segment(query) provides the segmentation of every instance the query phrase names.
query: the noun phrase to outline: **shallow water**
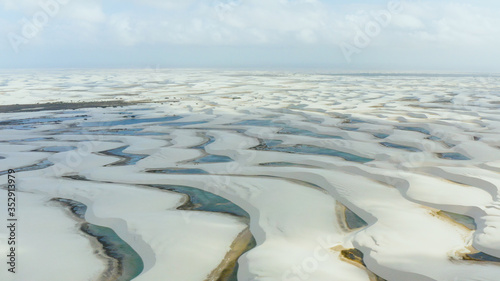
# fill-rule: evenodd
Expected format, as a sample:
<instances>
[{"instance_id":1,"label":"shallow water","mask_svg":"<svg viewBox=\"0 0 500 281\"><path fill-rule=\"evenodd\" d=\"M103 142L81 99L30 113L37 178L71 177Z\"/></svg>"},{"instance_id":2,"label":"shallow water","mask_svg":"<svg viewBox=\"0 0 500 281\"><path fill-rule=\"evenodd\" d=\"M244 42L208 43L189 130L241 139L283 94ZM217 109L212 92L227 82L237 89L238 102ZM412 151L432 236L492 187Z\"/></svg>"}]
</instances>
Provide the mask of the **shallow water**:
<instances>
[{"instance_id":1,"label":"shallow water","mask_svg":"<svg viewBox=\"0 0 500 281\"><path fill-rule=\"evenodd\" d=\"M179 127L191 125L196 125L208 123L207 121L195 121L191 122L170 122L162 124L162 126L166 126Z\"/></svg>"},{"instance_id":2,"label":"shallow water","mask_svg":"<svg viewBox=\"0 0 500 281\"><path fill-rule=\"evenodd\" d=\"M304 164L300 164L289 162L265 162L267 163L262 163L258 164L261 166L278 167L301 167L312 168L316 168L316 166L313 166Z\"/></svg>"},{"instance_id":3,"label":"shallow water","mask_svg":"<svg viewBox=\"0 0 500 281\"><path fill-rule=\"evenodd\" d=\"M90 130L70 128L68 129L61 129L50 131L52 132L64 135L115 135L138 136L157 136L168 135L167 133L151 132L141 132L145 129L140 128L132 129L110 129Z\"/></svg>"},{"instance_id":4,"label":"shallow water","mask_svg":"<svg viewBox=\"0 0 500 281\"><path fill-rule=\"evenodd\" d=\"M44 141L49 140L53 140L53 138L40 137L38 138L31 138L15 140L10 140L7 142L11 143L14 143L29 142Z\"/></svg>"},{"instance_id":5,"label":"shallow water","mask_svg":"<svg viewBox=\"0 0 500 281\"><path fill-rule=\"evenodd\" d=\"M443 159L452 160L471 160L471 159L467 157L462 154L458 153L437 153L438 157Z\"/></svg>"},{"instance_id":6,"label":"shallow water","mask_svg":"<svg viewBox=\"0 0 500 281\"><path fill-rule=\"evenodd\" d=\"M226 213L242 217L249 218L249 214L237 205L228 200L213 193L192 187L187 186L171 185L150 185L153 187L172 191L184 194L189 196L191 204L187 206L180 208L189 210L215 212Z\"/></svg>"},{"instance_id":7,"label":"shallow water","mask_svg":"<svg viewBox=\"0 0 500 281\"><path fill-rule=\"evenodd\" d=\"M491 262L500 263L500 258L493 256L487 254L483 252L480 252L472 254L467 254L468 259L479 261L487 262Z\"/></svg>"},{"instance_id":8,"label":"shallow water","mask_svg":"<svg viewBox=\"0 0 500 281\"><path fill-rule=\"evenodd\" d=\"M346 160L360 163L364 163L369 162L374 160L367 158L336 150L319 147L315 146L307 145L296 145L294 146L273 146L262 149L264 150L282 152L303 154L320 155L333 156L342 158Z\"/></svg>"},{"instance_id":9,"label":"shallow water","mask_svg":"<svg viewBox=\"0 0 500 281\"><path fill-rule=\"evenodd\" d=\"M110 228L86 222L82 224L81 230L86 233L94 237L102 244L107 255L118 260L120 264L118 270L119 276L112 280L121 281L129 281L138 276L144 270L144 264L141 258L134 249L124 241ZM55 200L68 205L76 216L85 221L85 214L87 210L87 206L79 202L73 200L60 198Z\"/></svg>"},{"instance_id":10,"label":"shallow water","mask_svg":"<svg viewBox=\"0 0 500 281\"><path fill-rule=\"evenodd\" d=\"M233 269L231 275L225 280L219 280L222 281L238 281L237 275L238 273L239 265L237 262L236 265ZM243 254L249 251L257 246L257 244L255 239L252 235L252 238L249 243L248 243L246 248L243 253Z\"/></svg>"},{"instance_id":11,"label":"shallow water","mask_svg":"<svg viewBox=\"0 0 500 281\"><path fill-rule=\"evenodd\" d=\"M177 120L183 118L179 116L165 116L167 117L151 118L143 118L145 119L137 118L123 118L123 120L108 121L98 122L85 122L78 125L81 127L101 127L105 126L107 127L125 125L132 125L144 123L152 123L165 122Z\"/></svg>"},{"instance_id":12,"label":"shallow water","mask_svg":"<svg viewBox=\"0 0 500 281\"><path fill-rule=\"evenodd\" d=\"M209 155L195 160L194 163L222 163L235 161L229 157L220 155Z\"/></svg>"},{"instance_id":13,"label":"shallow water","mask_svg":"<svg viewBox=\"0 0 500 281\"><path fill-rule=\"evenodd\" d=\"M228 200L213 193L196 188L187 186L171 185L149 185L149 186L179 193L189 196L189 202L178 208L178 209L183 210L199 211L224 213L244 218L249 221L250 217L248 213L239 206ZM228 278L220 279L222 281L237 281L238 262L233 268L228 268L225 270L232 270L232 272ZM243 252L244 253L256 247L256 242L253 236Z\"/></svg>"},{"instance_id":14,"label":"shallow water","mask_svg":"<svg viewBox=\"0 0 500 281\"><path fill-rule=\"evenodd\" d=\"M31 165L23 167L16 168L12 168L10 169L14 169L16 173L19 172L29 171L38 170L53 166L54 164L50 161L48 160L44 160L40 162L33 165ZM6 171L0 171L0 176L7 174L8 174L8 170L4 170Z\"/></svg>"},{"instance_id":15,"label":"shallow water","mask_svg":"<svg viewBox=\"0 0 500 281\"><path fill-rule=\"evenodd\" d=\"M339 127L340 129L348 131L355 131L359 130L359 128L353 127Z\"/></svg>"},{"instance_id":16,"label":"shallow water","mask_svg":"<svg viewBox=\"0 0 500 281\"><path fill-rule=\"evenodd\" d=\"M431 228L422 227L422 231L429 232L429 235L418 235L413 224L400 219L397 225L383 224L398 216L404 216L405 212L434 206L440 203L436 197L445 195L432 194L432 189L415 200L410 193L400 195L395 189L378 185L378 180L388 171L400 169L398 159L389 156L391 162L381 157L375 162L368 158L372 153L395 154L402 151L417 152L430 148L425 146L426 142L435 141L452 147L461 144L463 139L467 139L490 144L497 134L497 118L492 107L486 110L480 104L493 102L492 98L485 94L473 94L468 97L472 101L478 99L473 108L456 110L446 104L430 104L435 101L452 103L456 92L468 92L473 88L450 89L440 93L442 89L452 87L459 84L463 87L474 82L458 83L454 81L432 80L435 76L425 76L419 83L417 77L399 77L386 83L390 77L360 74L351 78L347 75L334 76L334 82L319 76L314 84L315 90L309 91L304 78L299 79L299 84L293 85L294 77L286 77L286 84L282 83L280 75L272 75L271 81L246 79L223 87L219 95L217 88L211 88L203 77L199 76L189 78L183 81L174 87L174 91L184 92L185 88L190 88L186 93L186 100L190 103L195 100L200 102L200 108L192 107L190 113L183 107L187 104L172 104L165 109L160 103L166 101L163 95L152 113L151 103L142 107L138 105L113 110L108 116L104 110L54 112L51 116L31 120L18 118L19 123L8 123L15 120L8 120L0 124L0 129L9 129L29 130L34 128L43 129L44 123L40 123L43 118L51 126L47 131L38 130L32 134L25 133L25 140L2 141L2 145L17 144L36 145L37 141L49 142L51 138L35 138L35 136L53 136L56 140L58 135L64 135L64 139L71 139L71 135L76 135L73 141L77 143L85 135L107 135L106 141L123 143L122 147L102 152L122 159L110 165L135 165L148 155L135 155L124 152L127 143L122 136L129 138L136 136L149 136L153 139L171 140L167 133L145 132L150 125L167 132L178 130L191 130L188 135L205 135L205 142L190 148L202 150L204 156L195 159L166 164L159 169L149 169L148 173L166 173L161 177L168 185L168 177L174 178L180 174L200 179L207 178L195 175L206 175L210 173L202 167L218 166L209 163L227 163L234 160L224 155L206 155L205 147L219 140L211 136L211 129L215 132L222 130L261 142L258 146L244 149L261 151L254 154L259 156L258 160L266 162L258 164L254 161L242 162L242 169L249 168L247 173L227 172L239 180L246 176L256 177L255 185L260 184L258 178L270 177L278 181L298 181L289 171L299 171L316 176L327 175L326 171L338 174L345 182L345 186L338 187L333 184L329 187L339 192L326 193L322 187L303 184L304 189L313 188L322 191L329 200L339 200L338 195L360 208L359 211L370 212L377 220L368 231L360 231L365 235L363 252L377 251L377 255L370 255L373 268L394 276L401 274L400 280L412 280L412 274L436 280L434 273L440 270L432 263L414 258L416 252L425 251L434 257L445 257L450 249L436 250L427 246L426 236L439 238L444 244L450 241L458 241L459 245L462 240L453 236L456 231L466 231L458 224L440 221L450 228L457 227L445 237ZM184 186L161 185L156 187L189 195L191 200L179 209L187 210L225 213L249 219L247 213L236 205L213 193ZM291 136L303 136L320 139L342 139L334 134L344 130L341 135L349 135L345 143L354 142L360 145L364 142L378 150L364 153L363 147L358 151L345 150L352 153L347 153L324 147L329 142L314 140L316 146L308 144L287 145L287 140L298 139ZM466 167L481 169L481 161L461 162L455 160L468 160L469 158L459 153L448 152L434 154L447 161L428 161L424 165ZM336 215L343 215L342 227L352 229L352 235L344 236L341 241L350 242L360 242L354 234L367 225L365 221L355 213L347 208ZM475 262L468 262L469 268L458 268L466 262L449 264L457 272L468 274L464 279L474 280L474 271L478 272L484 267L477 267L478 261L497 262L495 258L482 253L474 253L467 257ZM441 139L420 126L427 126L427 122L434 123L449 127L458 134L463 133L460 137L453 140ZM265 253L272 257L286 254L287 248L297 246L285 243L301 240L300 233L292 233L283 228L284 235L279 253ZM103 85L115 87L121 91L125 88L134 87L141 84L130 80L131 74L128 80L110 82L82 83L90 88ZM304 218L314 221L318 217L310 216L316 208L300 208L293 204L287 211L294 212L298 208L297 216L290 216L285 218L292 220ZM383 139L390 137L392 130L417 137L416 139L399 145ZM447 217L471 229L476 229L475 221L470 217L447 213ZM279 130L260 137L249 134L256 128L249 126L264 127L273 127ZM349 258L364 263L362 253L356 249L346 249L343 253ZM38 150L56 153L75 149L71 146L59 146L55 144ZM105 230L87 227L85 231L99 237L108 237L114 235ZM230 89L234 84L238 87L256 86L259 90L255 92L236 93ZM454 194L453 190L445 196L451 206L459 204L460 194ZM362 189L355 178L376 182L373 189ZM343 166L356 167L365 171L357 174L341 169L333 171L335 166ZM408 240L406 249L396 249L391 242L400 242L401 236ZM242 149L238 144L228 143L224 150L234 151L236 156ZM51 164L43 162L22 168L18 171L43 168ZM404 173L421 175L420 167L416 165L407 169ZM110 182L120 183L122 179L102 173L102 177ZM408 112L413 110L415 116L424 115L428 118L414 119L407 119ZM254 111L251 102L252 95L259 100L259 108ZM196 119L184 119L204 121L184 122L179 118L190 117L189 114L198 115ZM199 95L194 86L216 92ZM419 216L424 226L426 221L436 222L434 217ZM316 101L326 114L313 113ZM188 114L187 116L161 116L163 111L170 113ZM77 117L61 114L84 114L73 122L62 122ZM100 122L95 122L103 112L107 118L116 118ZM499 160L495 155L480 155L489 161ZM236 271L228 272L231 281L237 280ZM270 192L264 195L275 196L278 203L282 195ZM284 206L274 215L288 214ZM273 221L270 215L269 223L273 226L279 225L282 221ZM384 246L376 245L378 237L383 237ZM414 107L410 103L415 103L422 99L421 107ZM316 161L317 155L333 156ZM304 162L319 163L315 166L301 164L303 158ZM152 100L163 93L158 91L151 95ZM77 179L82 179L82 175L63 175ZM390 259L395 253L402 258L395 261ZM256 250L256 255L262 254L261 258L267 258L263 251ZM228 75L221 78L224 83L233 76ZM341 276L342 272L335 272L331 278ZM275 272L263 270L267 277ZM409 271L400 270L399 265L404 265ZM279 170L279 176L273 175L272 170ZM432 108L446 108L447 113ZM359 163L339 162L340 158L349 161ZM321 185L327 185L325 181L314 181ZM149 181L147 173L139 172L144 177ZM180 134L179 139L182 145L184 135ZM252 249L256 244L249 243L248 249ZM280 276L270 276L269 279L279 279ZM264 191L268 188L272 191L273 186L265 186ZM206 123L215 121L211 128ZM388 197L380 196L383 192L387 192ZM493 241L499 235L490 235ZM335 182L335 178L330 178L325 180ZM257 268L255 274L259 274L261 269ZM323 84L328 84L327 88L321 88ZM56 124L60 130L53 130ZM125 170L132 173L134 168ZM291 90L283 90L283 85ZM349 179L353 175L352 186ZM177 93L169 92L170 97ZM318 118L314 119L308 115L313 115ZM252 129L247 135L246 129ZM302 194L299 187L296 192ZM163 91L170 91L169 86ZM102 167L94 167L98 169L107 169ZM278 167L295 167L290 169ZM375 125L372 131L370 124ZM476 160L475 155L469 156ZM61 116L68 119L56 118ZM282 153L268 153L274 151ZM223 117L226 121L221 123ZM468 186L472 189L478 187ZM463 153L469 155L469 151ZM413 245L419 245L418 249ZM473 206L479 208L484 206Z\"/></svg>"},{"instance_id":17,"label":"shallow water","mask_svg":"<svg viewBox=\"0 0 500 281\"><path fill-rule=\"evenodd\" d=\"M37 151L46 152L56 152L56 153L60 152L64 152L73 150L77 149L77 147L71 146L51 146L49 147L45 147L37 150Z\"/></svg>"},{"instance_id":18,"label":"shallow water","mask_svg":"<svg viewBox=\"0 0 500 281\"><path fill-rule=\"evenodd\" d=\"M442 139L436 136L429 136L428 139L431 140L435 141L439 141Z\"/></svg>"},{"instance_id":19,"label":"shallow water","mask_svg":"<svg viewBox=\"0 0 500 281\"><path fill-rule=\"evenodd\" d=\"M193 149L203 149L203 151L206 147L208 145L214 142L215 142L215 138L211 136L207 135L205 137L209 139L205 142L199 145L198 145L190 148Z\"/></svg>"},{"instance_id":20,"label":"shallow water","mask_svg":"<svg viewBox=\"0 0 500 281\"><path fill-rule=\"evenodd\" d=\"M295 135L306 136L318 138L323 138L342 139L341 137L333 135L327 135L323 134L315 133L311 131L290 126L284 123L272 121L273 120L247 120L234 123L230 125L245 126L253 126L272 127L281 128L278 133L283 134Z\"/></svg>"},{"instance_id":21,"label":"shallow water","mask_svg":"<svg viewBox=\"0 0 500 281\"><path fill-rule=\"evenodd\" d=\"M400 126L395 127L400 130L404 130L418 132L428 135L431 135L431 133L426 129L419 127L410 127Z\"/></svg>"},{"instance_id":22,"label":"shallow water","mask_svg":"<svg viewBox=\"0 0 500 281\"><path fill-rule=\"evenodd\" d=\"M23 119L19 119L4 121L0 122L0 126L9 125L23 125L38 124L59 123L60 123L64 121L68 121L82 119L83 119L89 116L75 116L71 117L59 117L55 118L53 117L31 118Z\"/></svg>"},{"instance_id":23,"label":"shallow water","mask_svg":"<svg viewBox=\"0 0 500 281\"><path fill-rule=\"evenodd\" d=\"M152 173L174 174L194 174L192 175L201 174L209 174L209 173L201 169L178 168L168 168L166 169L157 169L147 170L147 172Z\"/></svg>"},{"instance_id":24,"label":"shallow water","mask_svg":"<svg viewBox=\"0 0 500 281\"><path fill-rule=\"evenodd\" d=\"M32 125L2 125L1 127L0 125L0 130L21 130L25 131L30 130L37 128L36 126Z\"/></svg>"},{"instance_id":25,"label":"shallow water","mask_svg":"<svg viewBox=\"0 0 500 281\"><path fill-rule=\"evenodd\" d=\"M134 154L126 153L123 151L129 147L130 146L125 146L105 151L100 152L105 155L116 156L122 159L114 163L107 165L110 166L121 166L134 165L139 161L149 156L150 155L146 155Z\"/></svg>"},{"instance_id":26,"label":"shallow water","mask_svg":"<svg viewBox=\"0 0 500 281\"><path fill-rule=\"evenodd\" d=\"M464 215L454 213L445 211L441 211L437 213L440 214L442 214L447 216L457 222L463 225L472 230L476 230L477 228L474 218Z\"/></svg>"},{"instance_id":27,"label":"shallow water","mask_svg":"<svg viewBox=\"0 0 500 281\"><path fill-rule=\"evenodd\" d=\"M345 207L345 218L347 225L350 229L356 229L364 227L368 225L364 220L355 213L349 209L350 208Z\"/></svg>"},{"instance_id":28,"label":"shallow water","mask_svg":"<svg viewBox=\"0 0 500 281\"><path fill-rule=\"evenodd\" d=\"M139 275L144 269L144 265L142 260L135 250L118 236L114 230L110 228L87 223L82 226L82 230L92 236L96 237L101 244L103 245L107 255L117 259L121 262L121 274L118 278L113 280L120 281L128 281L133 279Z\"/></svg>"},{"instance_id":29,"label":"shallow water","mask_svg":"<svg viewBox=\"0 0 500 281\"><path fill-rule=\"evenodd\" d=\"M387 147L400 149L405 150L412 152L420 152L423 151L417 148L403 145L401 145L397 144L388 142L381 142L380 144Z\"/></svg>"},{"instance_id":30,"label":"shallow water","mask_svg":"<svg viewBox=\"0 0 500 281\"><path fill-rule=\"evenodd\" d=\"M342 139L342 137L338 136L321 134L315 133L311 131L306 130L287 126L286 128L282 129L277 133L281 134L285 134L296 135L313 137L318 138L325 138L338 139Z\"/></svg>"}]
</instances>

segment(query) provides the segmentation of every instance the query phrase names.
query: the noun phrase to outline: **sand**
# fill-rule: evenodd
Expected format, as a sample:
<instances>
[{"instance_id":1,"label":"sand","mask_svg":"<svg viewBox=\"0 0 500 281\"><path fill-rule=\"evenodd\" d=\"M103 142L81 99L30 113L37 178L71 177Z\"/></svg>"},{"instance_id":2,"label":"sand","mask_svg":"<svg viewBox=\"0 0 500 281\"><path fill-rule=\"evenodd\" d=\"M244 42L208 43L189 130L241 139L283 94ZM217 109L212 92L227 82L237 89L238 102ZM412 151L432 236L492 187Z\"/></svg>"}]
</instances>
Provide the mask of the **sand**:
<instances>
[{"instance_id":1,"label":"sand","mask_svg":"<svg viewBox=\"0 0 500 281\"><path fill-rule=\"evenodd\" d=\"M63 207L48 203L53 198L66 198L87 204L86 222L111 228L140 255L145 269L135 280L214 280L238 257L238 280L341 281L376 280L464 280L497 280L500 275L500 243L500 119L496 93L500 87L500 80L493 77L488 85L472 75L442 76L341 75L254 71L168 70L73 70L4 74L0 79L0 184L7 184L7 177L1 171L17 168L19 207L18 251L19 273L7 273L6 263L0 263L0 280L98 280L106 270L106 264ZM187 210L181 208L191 200L187 195L153 187L157 185L188 186L226 198L249 214L247 218L224 212ZM345 228L344 205L367 223L356 229ZM240 256L242 236L248 227L257 245ZM475 229L469 229L452 217L443 215L445 210L474 220ZM7 233L0 231L0 256L7 256ZM466 255L479 252L489 255L489 260L474 260ZM345 253L355 253L359 257L348 260ZM0 202L6 202L6 191L0 193ZM6 221L6 211L1 211L0 220ZM56 101L68 104L55 107Z\"/></svg>"}]
</instances>

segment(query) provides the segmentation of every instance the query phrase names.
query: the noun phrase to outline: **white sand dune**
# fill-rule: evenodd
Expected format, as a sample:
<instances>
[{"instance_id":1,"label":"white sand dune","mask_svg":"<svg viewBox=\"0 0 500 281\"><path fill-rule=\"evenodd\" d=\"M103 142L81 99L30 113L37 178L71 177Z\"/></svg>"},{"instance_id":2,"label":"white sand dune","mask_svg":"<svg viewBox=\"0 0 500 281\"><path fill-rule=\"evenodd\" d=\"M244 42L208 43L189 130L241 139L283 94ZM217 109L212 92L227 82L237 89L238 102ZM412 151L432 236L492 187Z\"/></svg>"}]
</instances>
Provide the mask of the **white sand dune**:
<instances>
[{"instance_id":1,"label":"white sand dune","mask_svg":"<svg viewBox=\"0 0 500 281\"><path fill-rule=\"evenodd\" d=\"M5 74L0 77L0 104L21 106L1 107L0 122L0 184L7 184L6 170L16 168L19 224L18 237L19 274L9 274L4 262L0 263L0 280L105 280L107 264L95 254L95 246L78 228L77 223L63 207L49 201L53 198L66 198L86 204L85 221L111 228L141 256L145 269L133 280L227 280L234 259L238 257L237 280L340 281L382 280L497 281L500 275L500 125L498 94L500 79L492 77L487 86L474 76L402 76L309 74L239 71L179 70L171 71L123 70L89 70ZM78 103L127 101L138 104L101 108L54 109L31 112L18 112L34 103L41 108L54 101ZM249 218L235 216L228 202L204 206L214 198L205 191L229 200L248 213ZM199 198L167 190L159 186L191 186ZM242 235L248 226L257 245L242 255L247 242ZM7 234L5 228L0 233L0 256L7 256ZM1 192L0 199L6 203L6 192ZM349 216L344 206L358 216ZM1 211L0 219L6 220L6 212ZM361 227L349 227L355 220Z\"/></svg>"}]
</instances>

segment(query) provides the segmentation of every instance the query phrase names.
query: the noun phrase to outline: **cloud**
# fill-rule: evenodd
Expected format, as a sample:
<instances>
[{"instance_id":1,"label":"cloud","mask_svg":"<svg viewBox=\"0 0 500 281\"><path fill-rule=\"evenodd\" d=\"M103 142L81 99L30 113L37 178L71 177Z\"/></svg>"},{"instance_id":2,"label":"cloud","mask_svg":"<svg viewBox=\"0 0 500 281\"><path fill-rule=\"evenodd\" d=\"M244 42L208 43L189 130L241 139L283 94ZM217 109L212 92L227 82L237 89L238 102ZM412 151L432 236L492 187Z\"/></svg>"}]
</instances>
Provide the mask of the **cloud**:
<instances>
[{"instance_id":1,"label":"cloud","mask_svg":"<svg viewBox=\"0 0 500 281\"><path fill-rule=\"evenodd\" d=\"M98 24L107 20L107 17L104 12L99 2L95 1L77 1L73 2L65 7L63 12L61 13L61 17L67 20L70 19L72 23L86 22Z\"/></svg>"},{"instance_id":2,"label":"cloud","mask_svg":"<svg viewBox=\"0 0 500 281\"><path fill-rule=\"evenodd\" d=\"M106 2L95 0L70 0L37 36L36 47L55 48L72 45L76 48L110 48L150 46L161 47L189 46L224 47L265 47L286 46L293 48L330 48L339 51L339 45L343 43L353 44L355 37L369 25L377 21L376 14L387 10L389 1L346 1L342 3L323 0L174 0L110 0ZM494 12L500 5L493 1L464 1L455 2L441 1L405 1L403 12L391 15L390 24L381 27L366 49L384 53L388 56L391 52L405 48L408 56L433 50L451 49L464 52L479 51L483 56L498 57L499 51L494 48L500 44L500 20ZM30 19L40 9L39 0L0 0L0 16L9 13L9 17L3 17L3 31L19 34L23 27L19 21L24 18Z\"/></svg>"},{"instance_id":3,"label":"cloud","mask_svg":"<svg viewBox=\"0 0 500 281\"><path fill-rule=\"evenodd\" d=\"M138 5L143 5L150 6L154 8L165 10L170 10L179 11L187 9L192 5L196 5L201 1L191 0L181 0L183 1L175 0L130 0L134 3Z\"/></svg>"},{"instance_id":4,"label":"cloud","mask_svg":"<svg viewBox=\"0 0 500 281\"><path fill-rule=\"evenodd\" d=\"M230 45L265 44L335 44L354 36L357 30L373 19L373 13L387 9L385 4L378 5L358 3L354 5L331 5L327 1L311 0L237 0L215 1L188 0L184 1L170 0L129 0L129 10L108 9L104 12L101 1L73 1L69 3L50 24L56 26L71 26L73 30L64 29L68 38L82 32L87 33L92 31L96 37L114 38L116 44L132 45L141 43ZM392 16L391 27L383 32L397 36L405 36L400 32L409 32L408 38L419 38L422 43L450 42L467 39L478 42L488 39L489 35L497 35L500 29L499 20L492 15L488 15L488 7L475 6L471 4L421 1L417 2L406 2L403 13ZM40 8L37 0L3 0L4 9L16 9L26 11L32 11Z\"/></svg>"},{"instance_id":5,"label":"cloud","mask_svg":"<svg viewBox=\"0 0 500 281\"><path fill-rule=\"evenodd\" d=\"M17 10L28 11L32 11L35 9L39 8L39 1L37 0L18 0L20 1L14 0L2 0L0 3L3 7L3 9L8 11Z\"/></svg>"}]
</instances>

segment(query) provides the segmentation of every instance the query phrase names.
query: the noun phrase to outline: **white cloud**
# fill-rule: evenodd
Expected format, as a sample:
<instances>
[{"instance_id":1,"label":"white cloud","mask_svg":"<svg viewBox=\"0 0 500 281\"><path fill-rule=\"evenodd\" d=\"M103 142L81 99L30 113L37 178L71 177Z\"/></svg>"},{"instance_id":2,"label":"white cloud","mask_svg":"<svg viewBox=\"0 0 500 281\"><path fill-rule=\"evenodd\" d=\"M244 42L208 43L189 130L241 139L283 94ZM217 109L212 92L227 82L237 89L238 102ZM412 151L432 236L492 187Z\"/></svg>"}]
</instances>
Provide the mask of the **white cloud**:
<instances>
[{"instance_id":1,"label":"white cloud","mask_svg":"<svg viewBox=\"0 0 500 281\"><path fill-rule=\"evenodd\" d=\"M76 29L66 36L72 36L81 32L96 32L95 36L111 38L115 38L117 44L133 45L145 42L167 44L243 44L336 44L355 36L357 30L373 19L373 13L386 8L386 5L363 4L341 7L317 0L238 0L214 1L188 0L184 1L172 0L130 0L132 4L150 6L152 11L144 9L139 12L132 9L118 12L111 10L103 12L102 3L96 0L84 1L72 0L58 16L65 21L53 24L69 25ZM498 35L500 28L499 19L486 15L489 7L477 7L471 4L450 3L421 1L416 3L408 1L402 14L393 15L390 28L383 30L386 35L405 36L400 32L408 32L407 38L422 40L421 44L428 42L443 43L469 39L478 43L488 39L492 35ZM3 0L4 7L11 9L35 9L38 5L38 0ZM394 37L384 36L390 39Z\"/></svg>"},{"instance_id":2,"label":"white cloud","mask_svg":"<svg viewBox=\"0 0 500 281\"><path fill-rule=\"evenodd\" d=\"M199 3L201 1L193 0L130 0L133 2L139 5L145 5L160 9L169 10L177 10L177 11L186 9L188 8L192 5Z\"/></svg>"},{"instance_id":3,"label":"white cloud","mask_svg":"<svg viewBox=\"0 0 500 281\"><path fill-rule=\"evenodd\" d=\"M12 10L31 11L32 11L39 8L39 0L1 0L0 3L6 11Z\"/></svg>"},{"instance_id":4,"label":"white cloud","mask_svg":"<svg viewBox=\"0 0 500 281\"><path fill-rule=\"evenodd\" d=\"M106 20L106 15L105 15L99 2L95 1L78 1L74 0L74 1L68 4L61 13L61 16L74 22L79 22L83 21L97 24Z\"/></svg>"},{"instance_id":5,"label":"white cloud","mask_svg":"<svg viewBox=\"0 0 500 281\"><path fill-rule=\"evenodd\" d=\"M425 24L417 17L413 15L405 14L401 14L403 15L396 15L393 17L392 24L397 27L402 29L417 30L423 29L425 28Z\"/></svg>"},{"instance_id":6,"label":"white cloud","mask_svg":"<svg viewBox=\"0 0 500 281\"><path fill-rule=\"evenodd\" d=\"M155 46L226 46L245 47L249 46L270 47L277 45L295 47L306 46L318 46L336 49L341 42L351 42L358 32L376 19L374 13L387 9L387 2L381 1L377 4L367 1L345 2L341 4L320 0L129 0L104 6L100 0L71 0L50 22L46 29L39 34L40 44L44 42L48 48L58 44L66 45L102 47L111 46L123 47L150 45ZM450 48L455 51L486 50L498 55L499 51L493 49L500 43L500 19L495 12L499 5L492 1L476 2L464 0L460 2L428 1L406 1L403 12L392 16L389 26L383 27L368 48L384 50L388 55L394 49L408 48L408 54ZM0 0L1 13L20 11L28 18L40 8L37 0ZM8 19L4 26L16 26L18 32L22 28L16 20Z\"/></svg>"}]
</instances>

